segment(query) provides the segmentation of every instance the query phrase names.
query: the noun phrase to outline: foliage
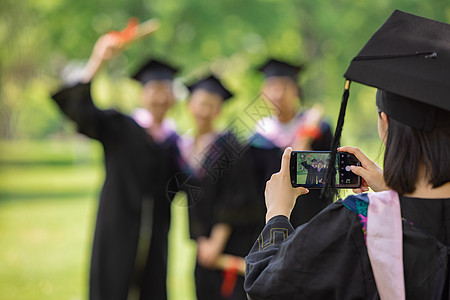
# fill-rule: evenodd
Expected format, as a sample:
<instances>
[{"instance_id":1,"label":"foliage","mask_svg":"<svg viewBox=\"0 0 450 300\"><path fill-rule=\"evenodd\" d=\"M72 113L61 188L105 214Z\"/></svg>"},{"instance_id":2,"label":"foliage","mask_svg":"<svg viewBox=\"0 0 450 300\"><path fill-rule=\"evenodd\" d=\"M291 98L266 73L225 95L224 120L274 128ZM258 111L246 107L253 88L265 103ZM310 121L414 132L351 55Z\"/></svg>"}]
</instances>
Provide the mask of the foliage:
<instances>
[{"instance_id":1,"label":"foliage","mask_svg":"<svg viewBox=\"0 0 450 300\"><path fill-rule=\"evenodd\" d=\"M43 138L68 130L59 113L49 99L49 94L57 88L61 69L68 64L81 63L86 60L96 39L106 31L122 29L130 17L135 16L144 21L155 16L163 22L160 30L153 36L134 45L108 66L109 85L102 85L102 89L125 90L120 93L112 93L105 99L99 99L104 105L121 107L122 103L129 109L130 97L136 97L130 82L123 83L122 77L133 72L146 57L163 57L176 63L183 69L182 80L189 81L211 69L221 75L236 95L219 124L224 125L258 94L261 77L254 69L267 58L271 56L297 63L306 63L307 68L301 80L305 91L305 103L321 102L325 104L328 117L334 122L343 84L342 75L349 62L368 38L396 8L446 22L450 22L450 9L445 0L436 0L431 3L417 0L370 1L366 0L357 1L343 0L336 1L316 0L293 1L253 0L241 1L173 0L97 1L37 0L19 1L5 0L0 3L0 42L7 47L0 48L0 83L2 87L0 97L0 136L4 138ZM351 130L373 122L373 94L366 100L361 99L369 93L362 89L355 92L350 102L349 115L356 117L348 120L349 131L360 141L377 135L373 132L356 132ZM183 119L184 108L178 108L174 117Z\"/></svg>"}]
</instances>

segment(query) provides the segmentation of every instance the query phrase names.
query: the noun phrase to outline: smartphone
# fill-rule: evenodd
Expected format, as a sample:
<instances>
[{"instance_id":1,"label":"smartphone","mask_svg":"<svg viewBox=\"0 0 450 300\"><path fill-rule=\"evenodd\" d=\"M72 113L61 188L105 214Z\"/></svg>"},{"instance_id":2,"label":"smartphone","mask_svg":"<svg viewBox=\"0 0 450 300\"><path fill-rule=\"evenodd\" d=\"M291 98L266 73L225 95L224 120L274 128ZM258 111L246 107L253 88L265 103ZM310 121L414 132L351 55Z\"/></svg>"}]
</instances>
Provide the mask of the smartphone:
<instances>
[{"instance_id":1,"label":"smartphone","mask_svg":"<svg viewBox=\"0 0 450 300\"><path fill-rule=\"evenodd\" d=\"M290 164L290 175L292 186L295 187L301 186L309 189L322 188L325 182L325 179L329 164L329 157L330 151L293 151L291 155ZM336 156L335 166L336 172L336 176L334 177L337 188L358 188L361 184L361 177L355 174L350 170L350 166L353 165L360 166L361 164L357 158L353 154L345 152L338 152Z\"/></svg>"}]
</instances>

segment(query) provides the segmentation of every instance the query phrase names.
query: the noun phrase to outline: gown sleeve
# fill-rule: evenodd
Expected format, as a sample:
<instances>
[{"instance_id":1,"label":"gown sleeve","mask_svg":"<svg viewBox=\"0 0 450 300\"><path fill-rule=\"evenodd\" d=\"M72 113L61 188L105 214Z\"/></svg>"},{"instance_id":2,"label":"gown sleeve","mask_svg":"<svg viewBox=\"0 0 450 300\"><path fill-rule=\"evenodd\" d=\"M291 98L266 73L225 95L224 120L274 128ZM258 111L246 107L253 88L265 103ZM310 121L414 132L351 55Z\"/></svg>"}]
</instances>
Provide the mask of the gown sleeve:
<instances>
[{"instance_id":1,"label":"gown sleeve","mask_svg":"<svg viewBox=\"0 0 450 300\"><path fill-rule=\"evenodd\" d=\"M63 113L77 124L78 130L81 133L91 138L102 141L107 133L109 127L106 123L112 119L116 119L120 114L113 110L100 110L93 103L90 91L92 87L90 83L79 83L70 87L66 87L55 93L52 97Z\"/></svg>"},{"instance_id":2,"label":"gown sleeve","mask_svg":"<svg viewBox=\"0 0 450 300\"><path fill-rule=\"evenodd\" d=\"M304 169L309 169L310 167L311 166L307 164L307 161L303 161L302 163L301 161L301 165L304 167L306 168Z\"/></svg>"},{"instance_id":3,"label":"gown sleeve","mask_svg":"<svg viewBox=\"0 0 450 300\"><path fill-rule=\"evenodd\" d=\"M255 244L246 258L246 277L244 287L250 299L377 299L378 297L367 254L360 222L357 216L348 210L339 201L328 207L308 223L294 230L286 217L277 216L268 221Z\"/></svg>"}]
</instances>

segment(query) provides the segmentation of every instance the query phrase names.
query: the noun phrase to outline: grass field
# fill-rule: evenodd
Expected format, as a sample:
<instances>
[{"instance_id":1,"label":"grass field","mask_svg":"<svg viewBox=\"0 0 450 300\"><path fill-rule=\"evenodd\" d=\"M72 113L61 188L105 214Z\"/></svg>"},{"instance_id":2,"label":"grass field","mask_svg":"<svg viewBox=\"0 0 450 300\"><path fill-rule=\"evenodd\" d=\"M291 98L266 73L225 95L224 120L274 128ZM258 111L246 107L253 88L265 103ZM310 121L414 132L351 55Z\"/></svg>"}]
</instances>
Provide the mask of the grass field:
<instances>
[{"instance_id":1,"label":"grass field","mask_svg":"<svg viewBox=\"0 0 450 300\"><path fill-rule=\"evenodd\" d=\"M59 299L87 299L88 291L88 279L90 252L97 208L97 195L104 178L100 144L84 139L75 140L0 142L0 299L10 300ZM188 240L187 223L187 212L184 207L172 205L173 220L169 238L169 259L168 284L169 300L184 300L195 299L195 292L192 278L195 250L195 246Z\"/></svg>"}]
</instances>

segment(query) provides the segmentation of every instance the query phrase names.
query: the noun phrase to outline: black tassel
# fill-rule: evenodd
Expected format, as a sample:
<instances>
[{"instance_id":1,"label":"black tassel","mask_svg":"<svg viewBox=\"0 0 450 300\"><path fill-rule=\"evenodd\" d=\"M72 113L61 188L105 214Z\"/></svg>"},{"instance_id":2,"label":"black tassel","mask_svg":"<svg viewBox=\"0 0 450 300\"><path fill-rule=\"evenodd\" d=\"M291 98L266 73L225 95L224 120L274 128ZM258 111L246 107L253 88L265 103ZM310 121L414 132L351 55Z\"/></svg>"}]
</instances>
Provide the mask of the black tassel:
<instances>
[{"instance_id":1,"label":"black tassel","mask_svg":"<svg viewBox=\"0 0 450 300\"><path fill-rule=\"evenodd\" d=\"M346 80L338 120L333 140L331 147L331 152L329 157L330 161L327 172L325 176L325 182L321 192L321 198L328 197L334 197L338 195L338 192L336 186L336 175L337 171L335 167L336 156L337 154L337 149L340 144L340 140L345 117L346 107L348 102L349 94L349 90L351 81Z\"/></svg>"}]
</instances>

